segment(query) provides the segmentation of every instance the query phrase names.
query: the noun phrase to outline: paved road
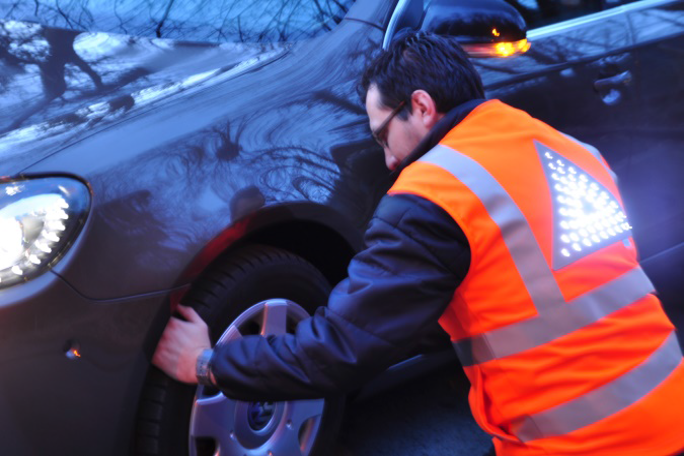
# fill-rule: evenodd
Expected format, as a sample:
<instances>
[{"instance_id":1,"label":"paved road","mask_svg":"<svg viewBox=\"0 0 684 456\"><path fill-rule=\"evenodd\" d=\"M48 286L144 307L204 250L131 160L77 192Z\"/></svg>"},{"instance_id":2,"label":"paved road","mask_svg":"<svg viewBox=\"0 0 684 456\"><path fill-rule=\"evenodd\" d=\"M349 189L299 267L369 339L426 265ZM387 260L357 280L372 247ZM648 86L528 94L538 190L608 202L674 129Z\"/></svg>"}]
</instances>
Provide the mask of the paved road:
<instances>
[{"instance_id":1,"label":"paved road","mask_svg":"<svg viewBox=\"0 0 684 456\"><path fill-rule=\"evenodd\" d=\"M441 370L436 373L348 407L334 456L481 456L488 448L490 439L475 423L470 413L467 402L467 380L458 365Z\"/></svg>"}]
</instances>

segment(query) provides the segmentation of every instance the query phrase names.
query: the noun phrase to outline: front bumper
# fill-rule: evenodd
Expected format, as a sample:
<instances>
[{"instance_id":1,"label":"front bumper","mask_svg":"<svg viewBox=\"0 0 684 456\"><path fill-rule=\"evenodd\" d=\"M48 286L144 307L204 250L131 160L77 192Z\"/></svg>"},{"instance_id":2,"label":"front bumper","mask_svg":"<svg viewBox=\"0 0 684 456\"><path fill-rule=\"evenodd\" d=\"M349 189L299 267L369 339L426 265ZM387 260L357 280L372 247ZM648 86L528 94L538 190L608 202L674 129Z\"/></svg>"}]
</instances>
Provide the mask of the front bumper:
<instances>
[{"instance_id":1,"label":"front bumper","mask_svg":"<svg viewBox=\"0 0 684 456\"><path fill-rule=\"evenodd\" d=\"M49 272L29 282L0 290L0 454L18 456L43 454L77 456L120 456L128 453L140 391L156 341L168 316L168 293L158 293L108 301L93 301L82 296L55 273ZM66 354L71 347L78 347L78 356Z\"/></svg>"}]
</instances>

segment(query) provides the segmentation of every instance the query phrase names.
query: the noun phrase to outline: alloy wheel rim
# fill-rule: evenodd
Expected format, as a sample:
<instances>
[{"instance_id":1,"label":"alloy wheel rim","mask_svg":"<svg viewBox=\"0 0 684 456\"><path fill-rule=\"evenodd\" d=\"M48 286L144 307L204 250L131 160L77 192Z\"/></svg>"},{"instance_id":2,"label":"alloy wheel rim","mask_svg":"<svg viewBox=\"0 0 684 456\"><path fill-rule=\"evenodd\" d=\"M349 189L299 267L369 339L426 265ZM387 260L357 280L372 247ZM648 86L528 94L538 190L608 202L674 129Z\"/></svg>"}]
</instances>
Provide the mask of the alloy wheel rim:
<instances>
[{"instance_id":1,"label":"alloy wheel rim","mask_svg":"<svg viewBox=\"0 0 684 456\"><path fill-rule=\"evenodd\" d=\"M214 388L198 386L192 408L189 430L189 448L191 456L308 456L319 428L324 406L324 399L277 402L247 402L230 399ZM283 299L270 299L256 304L244 311L223 333L216 345L238 339L248 334L277 335L293 331L297 323L310 315L302 307L291 301Z\"/></svg>"}]
</instances>

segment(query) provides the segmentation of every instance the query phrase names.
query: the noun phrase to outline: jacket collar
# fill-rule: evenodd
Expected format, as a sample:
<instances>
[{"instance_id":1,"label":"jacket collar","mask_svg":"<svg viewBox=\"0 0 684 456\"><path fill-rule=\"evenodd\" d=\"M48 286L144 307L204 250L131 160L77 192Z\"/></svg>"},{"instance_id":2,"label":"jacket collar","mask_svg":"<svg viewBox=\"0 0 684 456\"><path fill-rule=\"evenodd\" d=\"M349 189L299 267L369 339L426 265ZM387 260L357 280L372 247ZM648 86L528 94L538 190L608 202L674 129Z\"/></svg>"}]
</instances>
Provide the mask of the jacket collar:
<instances>
[{"instance_id":1,"label":"jacket collar","mask_svg":"<svg viewBox=\"0 0 684 456\"><path fill-rule=\"evenodd\" d=\"M441 119L436 123L430 131L416 147L399 165L391 174L392 179L396 179L403 169L420 158L440 142L444 137L450 131L464 119L477 107L486 101L485 99L475 99L464 103L452 109Z\"/></svg>"}]
</instances>

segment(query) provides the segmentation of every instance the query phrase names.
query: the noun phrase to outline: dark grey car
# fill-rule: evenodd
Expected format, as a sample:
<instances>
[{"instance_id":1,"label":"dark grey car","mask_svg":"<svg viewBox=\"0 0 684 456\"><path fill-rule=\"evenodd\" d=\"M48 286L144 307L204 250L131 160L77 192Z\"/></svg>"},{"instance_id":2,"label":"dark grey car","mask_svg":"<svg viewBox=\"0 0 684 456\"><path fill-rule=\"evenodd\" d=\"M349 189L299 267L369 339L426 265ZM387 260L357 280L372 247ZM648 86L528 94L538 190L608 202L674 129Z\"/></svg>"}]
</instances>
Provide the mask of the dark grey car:
<instances>
[{"instance_id":1,"label":"dark grey car","mask_svg":"<svg viewBox=\"0 0 684 456\"><path fill-rule=\"evenodd\" d=\"M683 165L684 1L456 0L314 0L115 2L37 0L31 3L0 1L0 250L0 453L10 455L165 455L322 454L333 437L344 399L279 403L231 401L216 391L179 385L150 367L151 354L173 307L181 301L194 305L211 325L213 339L286 332L325 300L330 287L342 279L376 204L391 183L380 150L373 141L355 87L365 63L404 26L457 35L471 53L491 98L499 98L600 149L617 174L644 268L650 274L668 310L680 326L684 246ZM385 378L416 375L444 358L440 353L411 359L387 371Z\"/></svg>"}]
</instances>

